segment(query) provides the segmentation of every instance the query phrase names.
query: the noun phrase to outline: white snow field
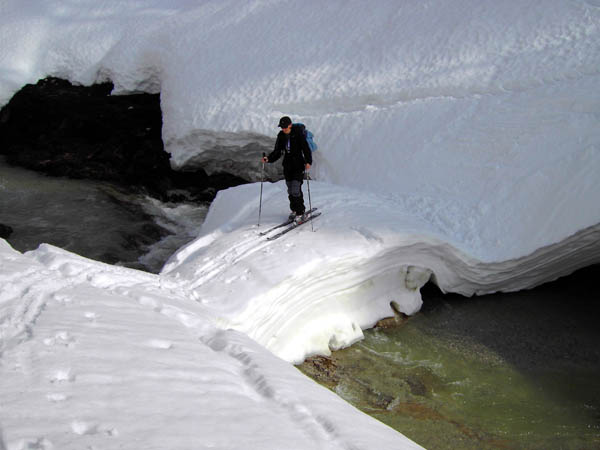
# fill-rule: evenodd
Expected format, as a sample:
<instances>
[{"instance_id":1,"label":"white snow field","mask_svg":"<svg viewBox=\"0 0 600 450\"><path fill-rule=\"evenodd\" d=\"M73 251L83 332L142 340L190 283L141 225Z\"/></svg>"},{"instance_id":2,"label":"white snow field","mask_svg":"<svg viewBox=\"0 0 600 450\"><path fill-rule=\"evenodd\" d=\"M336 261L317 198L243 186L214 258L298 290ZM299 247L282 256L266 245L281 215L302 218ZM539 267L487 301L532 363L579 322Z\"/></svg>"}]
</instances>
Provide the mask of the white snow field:
<instances>
[{"instance_id":1,"label":"white snow field","mask_svg":"<svg viewBox=\"0 0 600 450\"><path fill-rule=\"evenodd\" d=\"M362 330L396 310L413 315L421 306L419 289L431 276L442 290L468 295L530 288L600 260L600 1L562 0L351 1L217 0L80 1L0 0L0 105L25 84L52 75L83 84L112 80L117 94L160 91L164 141L175 169L202 165L214 171L227 166L255 180L260 173L259 154L273 145L278 117L285 114L308 125L320 144L312 172L311 199L324 215L271 243L256 234L288 216L284 183L264 184L261 227L257 227L260 185L256 183L220 192L196 241L177 252L158 276L107 266L46 246L21 256L2 241L0 307L1 355L0 422L8 448L402 448L415 444L365 416L298 374L289 362L349 345L362 337Z\"/></svg>"},{"instance_id":2,"label":"white snow field","mask_svg":"<svg viewBox=\"0 0 600 450\"><path fill-rule=\"evenodd\" d=\"M213 449L309 449L421 448L400 434L357 410L239 332L217 328L215 314L201 303L192 301L188 290L174 279L95 262L48 245L23 255L0 239L0 356L0 423L4 433L3 449Z\"/></svg>"}]
</instances>

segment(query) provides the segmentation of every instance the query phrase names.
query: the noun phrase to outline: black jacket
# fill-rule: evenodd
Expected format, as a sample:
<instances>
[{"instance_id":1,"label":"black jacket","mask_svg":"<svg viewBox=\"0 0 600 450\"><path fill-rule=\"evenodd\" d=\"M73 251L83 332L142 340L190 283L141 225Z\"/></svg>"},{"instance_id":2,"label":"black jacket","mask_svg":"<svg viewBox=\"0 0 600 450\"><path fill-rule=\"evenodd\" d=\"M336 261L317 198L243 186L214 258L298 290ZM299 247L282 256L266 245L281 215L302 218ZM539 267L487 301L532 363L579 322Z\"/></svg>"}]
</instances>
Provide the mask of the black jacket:
<instances>
[{"instance_id":1,"label":"black jacket","mask_svg":"<svg viewBox=\"0 0 600 450\"><path fill-rule=\"evenodd\" d=\"M297 125L292 125L292 129L291 133L287 135L282 131L278 133L274 149L268 156L268 162L271 163L277 161L283 153L283 163L284 175L287 180L297 179L302 181L305 169L305 163L312 164L312 153L304 136L302 127ZM289 151L287 145L288 141L289 136Z\"/></svg>"}]
</instances>

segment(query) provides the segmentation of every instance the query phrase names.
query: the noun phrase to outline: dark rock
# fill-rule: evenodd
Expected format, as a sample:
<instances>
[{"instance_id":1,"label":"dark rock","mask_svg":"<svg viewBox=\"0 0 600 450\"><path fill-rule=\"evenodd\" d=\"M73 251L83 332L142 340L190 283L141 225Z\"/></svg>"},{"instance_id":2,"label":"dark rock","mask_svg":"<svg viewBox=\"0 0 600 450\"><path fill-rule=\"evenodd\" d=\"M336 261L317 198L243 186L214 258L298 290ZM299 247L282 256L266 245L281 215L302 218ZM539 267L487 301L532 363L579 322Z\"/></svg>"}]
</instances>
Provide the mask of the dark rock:
<instances>
[{"instance_id":1,"label":"dark rock","mask_svg":"<svg viewBox=\"0 0 600 450\"><path fill-rule=\"evenodd\" d=\"M302 363L298 367L301 371L312 378L330 388L330 389L334 389L340 381L341 377L338 371L337 363L334 358L317 355L306 358L307 359Z\"/></svg>"},{"instance_id":2,"label":"dark rock","mask_svg":"<svg viewBox=\"0 0 600 450\"><path fill-rule=\"evenodd\" d=\"M239 185L247 183L247 181L242 178L235 175L230 174L226 173L218 173L212 175L208 177L208 185L216 189L216 190L220 190Z\"/></svg>"},{"instance_id":3,"label":"dark rock","mask_svg":"<svg viewBox=\"0 0 600 450\"><path fill-rule=\"evenodd\" d=\"M4 239L8 239L12 233L13 231L13 229L9 226L2 224L0 224L0 238Z\"/></svg>"},{"instance_id":4,"label":"dark rock","mask_svg":"<svg viewBox=\"0 0 600 450\"><path fill-rule=\"evenodd\" d=\"M411 317L397 310L393 301L390 304L395 316L386 318L380 320L375 324L374 328L380 328L384 329L391 328L397 328L402 326L406 324L406 323Z\"/></svg>"},{"instance_id":5,"label":"dark rock","mask_svg":"<svg viewBox=\"0 0 600 450\"><path fill-rule=\"evenodd\" d=\"M411 394L414 396L425 396L428 394L428 390L425 384L422 379L418 376L413 374L408 376L405 380L410 389Z\"/></svg>"},{"instance_id":6,"label":"dark rock","mask_svg":"<svg viewBox=\"0 0 600 450\"><path fill-rule=\"evenodd\" d=\"M203 170L185 173L173 171L169 163L170 155L165 152L161 136L162 120L159 94L143 94L112 96L113 83L103 83L88 87L73 85L67 81L55 78L47 78L34 85L28 85L15 94L9 103L0 110L0 154L4 154L8 163L43 172L51 175L111 181L126 185L143 186L151 195L169 201L169 192L178 189L187 189L193 199L203 201L212 199L217 190L245 183L244 179L228 174L220 174L209 177Z\"/></svg>"}]
</instances>

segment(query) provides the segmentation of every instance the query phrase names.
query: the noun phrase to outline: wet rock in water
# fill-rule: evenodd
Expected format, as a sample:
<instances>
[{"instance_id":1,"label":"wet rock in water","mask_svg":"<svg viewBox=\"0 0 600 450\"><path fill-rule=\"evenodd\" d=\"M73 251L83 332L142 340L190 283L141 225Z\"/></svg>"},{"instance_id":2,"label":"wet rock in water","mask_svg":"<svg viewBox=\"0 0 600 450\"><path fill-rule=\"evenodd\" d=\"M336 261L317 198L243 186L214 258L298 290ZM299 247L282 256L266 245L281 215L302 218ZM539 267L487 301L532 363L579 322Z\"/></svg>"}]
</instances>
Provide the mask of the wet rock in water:
<instances>
[{"instance_id":1,"label":"wet rock in water","mask_svg":"<svg viewBox=\"0 0 600 450\"><path fill-rule=\"evenodd\" d=\"M162 117L159 94L110 95L113 88L113 83L104 83L86 87L73 85L67 81L55 78L47 78L34 85L27 85L14 95L10 102L0 110L0 153L4 153L9 164L17 165L52 175L83 179L92 179L116 182L123 185L143 186L152 196L171 201L171 195L177 196L177 190L185 189L192 200L211 201L217 190L245 183L245 179L227 174L215 174L209 177L203 169L183 173L172 170L162 139Z\"/></svg>"},{"instance_id":2,"label":"wet rock in water","mask_svg":"<svg viewBox=\"0 0 600 450\"><path fill-rule=\"evenodd\" d=\"M381 328L385 329L392 328L396 328L401 326L405 324L407 320L411 317L403 313L399 312L394 309L394 316L386 318L380 320L375 324L374 328Z\"/></svg>"},{"instance_id":3,"label":"wet rock in water","mask_svg":"<svg viewBox=\"0 0 600 450\"><path fill-rule=\"evenodd\" d=\"M0 238L4 239L8 239L13 232L13 229L9 226L2 224L0 224Z\"/></svg>"},{"instance_id":4,"label":"wet rock in water","mask_svg":"<svg viewBox=\"0 0 600 450\"><path fill-rule=\"evenodd\" d=\"M318 355L307 358L301 365L297 366L301 371L320 383L330 388L334 388L340 381L340 375L338 374L336 361L333 358Z\"/></svg>"},{"instance_id":5,"label":"wet rock in water","mask_svg":"<svg viewBox=\"0 0 600 450\"><path fill-rule=\"evenodd\" d=\"M363 385L365 399L371 409L375 409L384 411L389 410L394 403L395 397L384 392L380 392L373 388L367 385Z\"/></svg>"},{"instance_id":6,"label":"wet rock in water","mask_svg":"<svg viewBox=\"0 0 600 450\"><path fill-rule=\"evenodd\" d=\"M409 374L404 380L410 389L410 393L414 396L419 396L424 397L430 394L431 389L426 386L425 381L420 376L413 374Z\"/></svg>"},{"instance_id":7,"label":"wet rock in water","mask_svg":"<svg viewBox=\"0 0 600 450\"><path fill-rule=\"evenodd\" d=\"M403 321L398 319L395 315L394 317L390 317L379 320L375 325L374 328L385 328L383 329L391 328L395 328L399 326L403 323Z\"/></svg>"}]
</instances>

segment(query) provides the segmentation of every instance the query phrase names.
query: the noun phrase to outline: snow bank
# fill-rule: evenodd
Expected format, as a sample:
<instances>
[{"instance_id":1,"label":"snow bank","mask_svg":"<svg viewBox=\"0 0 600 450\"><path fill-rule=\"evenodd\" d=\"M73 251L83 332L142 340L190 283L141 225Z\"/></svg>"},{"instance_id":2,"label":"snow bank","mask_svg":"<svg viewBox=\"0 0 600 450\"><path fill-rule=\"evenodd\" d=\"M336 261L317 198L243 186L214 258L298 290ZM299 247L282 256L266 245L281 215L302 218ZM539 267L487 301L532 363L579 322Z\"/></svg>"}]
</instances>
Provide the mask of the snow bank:
<instances>
[{"instance_id":1,"label":"snow bank","mask_svg":"<svg viewBox=\"0 0 600 450\"><path fill-rule=\"evenodd\" d=\"M189 290L173 279L94 262L47 245L23 255L13 250L4 240L0 240L0 334L1 376L0 447L12 450L30 449L79 449L83 448L156 449L240 448L263 449L421 448L400 434L357 410L242 334L216 328L213 313L200 303L189 301Z\"/></svg>"},{"instance_id":2,"label":"snow bank","mask_svg":"<svg viewBox=\"0 0 600 450\"><path fill-rule=\"evenodd\" d=\"M310 183L313 205L324 213L310 225L306 224L273 242L258 234L286 218L287 194L284 182L264 185L261 228L257 228L259 193L259 185L246 185L219 192L210 209L199 238L175 254L166 264L162 273L187 283L197 300L215 312L220 328L240 330L285 360L297 362L312 354L325 354L361 339L363 330L397 311L410 315L421 308L420 288L432 277L442 290L468 295L525 289L562 276L600 260L600 226L588 228L559 243L541 248L527 256L496 262L481 261L464 251L462 236L453 236L450 229L443 221L448 211L435 211L407 196L402 202L365 192L314 181ZM477 242L483 238L473 235L470 240Z\"/></svg>"},{"instance_id":3,"label":"snow bank","mask_svg":"<svg viewBox=\"0 0 600 450\"><path fill-rule=\"evenodd\" d=\"M382 194L413 194L435 211L446 210L443 220L468 254L487 262L522 257L600 222L598 203L600 155L600 8L595 1L553 0L542 4L513 1L472 0L423 2L378 1L376 8L364 1L232 1L147 1L142 5L121 0L101 2L91 0L57 5L40 0L25 3L14 0L0 4L0 104L5 103L20 86L51 74L86 84L110 78L115 84L115 94L140 91L160 92L163 115L163 138L175 168L201 164L210 171L231 170L256 180L259 170L258 155L272 146L278 118L284 113L304 122L316 133L320 148L313 173L321 180ZM471 233L482 237L480 244L469 241Z\"/></svg>"}]
</instances>

